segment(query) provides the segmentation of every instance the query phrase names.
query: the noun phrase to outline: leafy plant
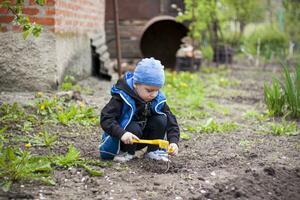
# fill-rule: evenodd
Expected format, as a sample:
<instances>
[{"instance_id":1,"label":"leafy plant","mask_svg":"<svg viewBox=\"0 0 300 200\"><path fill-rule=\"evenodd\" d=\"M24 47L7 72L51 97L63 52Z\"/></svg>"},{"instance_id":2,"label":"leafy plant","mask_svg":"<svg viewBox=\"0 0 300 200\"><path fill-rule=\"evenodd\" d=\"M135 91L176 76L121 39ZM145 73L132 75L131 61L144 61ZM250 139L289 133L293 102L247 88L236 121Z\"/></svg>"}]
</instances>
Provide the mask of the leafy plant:
<instances>
[{"instance_id":1,"label":"leafy plant","mask_svg":"<svg viewBox=\"0 0 300 200\"><path fill-rule=\"evenodd\" d=\"M73 123L77 123L86 126L98 124L99 118L98 120L98 116L95 112L95 109L92 107L86 106L82 103L78 104L74 102L70 102L68 103L64 102L64 98L59 99L55 97L53 99L49 99L47 98L43 99L39 99L36 103L37 109L37 113L41 115L47 119L53 120L60 123L64 125L68 125Z\"/></svg>"},{"instance_id":2,"label":"leafy plant","mask_svg":"<svg viewBox=\"0 0 300 200\"><path fill-rule=\"evenodd\" d=\"M46 131L42 131L44 132L39 132L34 138L32 142L38 145L46 146L47 147L51 147L57 142L58 136L57 134L51 135Z\"/></svg>"},{"instance_id":3,"label":"leafy plant","mask_svg":"<svg viewBox=\"0 0 300 200\"><path fill-rule=\"evenodd\" d=\"M15 121L19 121L19 120L23 119L24 114L25 114L23 109L16 103L13 103L12 105L5 103L0 106L0 121L5 122Z\"/></svg>"},{"instance_id":4,"label":"leafy plant","mask_svg":"<svg viewBox=\"0 0 300 200\"><path fill-rule=\"evenodd\" d=\"M7 0L3 0L5 1L0 2L0 8L3 8L12 13L15 17L14 22L23 29L22 30L22 31L24 39L25 39L31 34L36 37L38 37L40 34L42 30L42 28L39 24L33 23L31 23L29 17L24 15L23 13L23 9L22 9L24 4L24 0L13 1ZM46 0L34 0L35 3L41 6L45 4L46 2Z\"/></svg>"},{"instance_id":5,"label":"leafy plant","mask_svg":"<svg viewBox=\"0 0 300 200\"><path fill-rule=\"evenodd\" d=\"M89 164L100 166L104 164L100 161L99 162L81 159L80 156L80 151L76 149L73 145L69 145L66 155L62 156L58 156L55 158L54 159L53 163L58 166L61 167L67 168L72 167L81 167L85 169L91 176L102 176L104 172L100 171L99 171L91 167Z\"/></svg>"},{"instance_id":6,"label":"leafy plant","mask_svg":"<svg viewBox=\"0 0 300 200\"><path fill-rule=\"evenodd\" d=\"M271 56L283 57L286 55L286 51L288 46L288 38L286 34L278 29L276 25L264 25L257 27L257 28L253 33L246 36L245 37L244 43L245 49L253 55L257 55L257 50L259 47L261 55L266 59L269 60L273 57Z\"/></svg>"},{"instance_id":7,"label":"leafy plant","mask_svg":"<svg viewBox=\"0 0 300 200\"><path fill-rule=\"evenodd\" d=\"M9 146L5 148L6 149L1 148L0 155L0 169L1 187L4 191L8 191L14 182L23 180L26 181L32 180L39 181L44 183L54 185L54 181L50 178L52 169L50 164L51 164L48 160L42 157L38 156L34 156L28 151L17 149Z\"/></svg>"},{"instance_id":8,"label":"leafy plant","mask_svg":"<svg viewBox=\"0 0 300 200\"><path fill-rule=\"evenodd\" d=\"M230 132L237 129L238 127L238 125L237 124L233 122L217 123L213 118L209 118L204 125L201 125L200 132L207 133L225 133Z\"/></svg>"},{"instance_id":9,"label":"leafy plant","mask_svg":"<svg viewBox=\"0 0 300 200\"><path fill-rule=\"evenodd\" d=\"M283 93L282 89L278 80L274 78L271 86L268 86L265 82L264 87L264 100L271 115L279 116L283 114L284 110L285 101L285 97Z\"/></svg>"}]
</instances>

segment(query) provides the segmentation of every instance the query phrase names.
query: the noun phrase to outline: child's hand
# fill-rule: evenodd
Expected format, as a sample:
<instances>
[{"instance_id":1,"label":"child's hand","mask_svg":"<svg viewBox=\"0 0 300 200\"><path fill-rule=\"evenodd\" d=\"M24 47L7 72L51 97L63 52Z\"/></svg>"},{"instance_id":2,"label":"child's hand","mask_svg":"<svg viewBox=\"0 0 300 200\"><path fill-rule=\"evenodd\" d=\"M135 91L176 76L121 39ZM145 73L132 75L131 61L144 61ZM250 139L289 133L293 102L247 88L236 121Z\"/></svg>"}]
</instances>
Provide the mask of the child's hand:
<instances>
[{"instance_id":1,"label":"child's hand","mask_svg":"<svg viewBox=\"0 0 300 200\"><path fill-rule=\"evenodd\" d=\"M125 144L133 144L133 141L131 140L135 139L139 140L139 138L135 135L130 132L126 132L126 134L125 132L121 138L121 141Z\"/></svg>"},{"instance_id":2,"label":"child's hand","mask_svg":"<svg viewBox=\"0 0 300 200\"><path fill-rule=\"evenodd\" d=\"M178 149L179 149L177 144L175 143L171 143L169 146L169 148L173 150L173 151L169 153L171 156L174 156L178 154Z\"/></svg>"}]
</instances>

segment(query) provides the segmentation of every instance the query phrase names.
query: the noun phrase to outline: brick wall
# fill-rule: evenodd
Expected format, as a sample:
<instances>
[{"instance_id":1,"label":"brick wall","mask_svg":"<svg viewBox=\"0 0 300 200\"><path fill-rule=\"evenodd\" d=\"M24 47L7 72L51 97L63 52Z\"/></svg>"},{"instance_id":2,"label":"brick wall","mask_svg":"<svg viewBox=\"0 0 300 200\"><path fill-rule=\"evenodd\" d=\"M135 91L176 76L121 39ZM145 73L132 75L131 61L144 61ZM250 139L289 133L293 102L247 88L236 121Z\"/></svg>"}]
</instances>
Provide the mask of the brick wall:
<instances>
[{"instance_id":1,"label":"brick wall","mask_svg":"<svg viewBox=\"0 0 300 200\"><path fill-rule=\"evenodd\" d=\"M36 5L33 0L25 0L23 12L30 17L31 21L43 25L43 30L39 38L29 37L26 41L22 37L19 27L11 23L13 19L13 15L7 12L8 11L0 7L0 22L1 26L0 30L0 93L2 90L11 91L18 91L29 90L33 91L40 90L56 89L62 81L65 75L71 75L78 79L91 75L92 67L91 45L90 38L95 33L104 35L104 20L105 0L47 0L46 5L42 6Z\"/></svg>"},{"instance_id":2,"label":"brick wall","mask_svg":"<svg viewBox=\"0 0 300 200\"><path fill-rule=\"evenodd\" d=\"M104 12L105 8L103 0L47 0L47 3L43 6L36 5L33 0L25 0L23 11L23 13L29 16L31 21L43 25L44 30L53 32L58 33L91 33L99 31L104 28ZM11 31L19 31L19 27L11 23L13 20L13 15L4 8L0 8L0 16L1 30L2 32Z\"/></svg>"}]
</instances>

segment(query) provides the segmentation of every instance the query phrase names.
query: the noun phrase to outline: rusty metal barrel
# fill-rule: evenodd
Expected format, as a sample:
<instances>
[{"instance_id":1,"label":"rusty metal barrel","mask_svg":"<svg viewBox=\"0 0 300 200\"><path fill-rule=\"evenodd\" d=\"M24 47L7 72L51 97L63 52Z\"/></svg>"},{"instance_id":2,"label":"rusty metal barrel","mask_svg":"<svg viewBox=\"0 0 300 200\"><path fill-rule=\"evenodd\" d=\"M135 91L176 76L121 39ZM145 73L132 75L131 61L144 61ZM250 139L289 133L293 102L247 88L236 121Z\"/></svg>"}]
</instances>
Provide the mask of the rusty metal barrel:
<instances>
[{"instance_id":1,"label":"rusty metal barrel","mask_svg":"<svg viewBox=\"0 0 300 200\"><path fill-rule=\"evenodd\" d=\"M181 40L183 37L187 35L188 29L185 25L178 22L176 22L175 18L171 16L158 16L153 18L146 24L141 36L140 41L140 49L143 57L153 57L160 60L166 68L174 68L176 60L176 51L180 48Z\"/></svg>"}]
</instances>

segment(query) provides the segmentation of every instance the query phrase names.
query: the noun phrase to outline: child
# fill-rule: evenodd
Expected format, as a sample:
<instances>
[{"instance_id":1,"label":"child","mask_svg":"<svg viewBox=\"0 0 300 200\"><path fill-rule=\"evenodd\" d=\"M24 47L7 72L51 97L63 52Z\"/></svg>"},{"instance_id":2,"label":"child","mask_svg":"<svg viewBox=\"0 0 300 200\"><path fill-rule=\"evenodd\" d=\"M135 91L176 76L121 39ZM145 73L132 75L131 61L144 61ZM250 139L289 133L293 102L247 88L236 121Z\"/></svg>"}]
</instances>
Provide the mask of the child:
<instances>
[{"instance_id":1,"label":"child","mask_svg":"<svg viewBox=\"0 0 300 200\"><path fill-rule=\"evenodd\" d=\"M176 118L172 113L167 105L165 96L160 91L164 84L165 80L164 71L164 67L161 62L152 58L145 58L138 63L134 72L128 72L111 89L112 98L101 111L101 127L105 132L102 136L102 140L100 146L100 157L103 159L113 159L117 161L124 162L131 160L134 156L136 150L143 149L146 145L133 143L133 139L168 139L170 146L174 151L170 155L175 155L178 153L179 129ZM156 160L168 161L166 154L161 151L156 145L148 145L147 152L144 157Z\"/></svg>"}]
</instances>

